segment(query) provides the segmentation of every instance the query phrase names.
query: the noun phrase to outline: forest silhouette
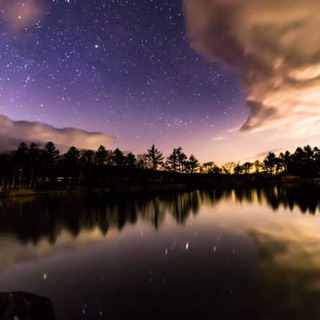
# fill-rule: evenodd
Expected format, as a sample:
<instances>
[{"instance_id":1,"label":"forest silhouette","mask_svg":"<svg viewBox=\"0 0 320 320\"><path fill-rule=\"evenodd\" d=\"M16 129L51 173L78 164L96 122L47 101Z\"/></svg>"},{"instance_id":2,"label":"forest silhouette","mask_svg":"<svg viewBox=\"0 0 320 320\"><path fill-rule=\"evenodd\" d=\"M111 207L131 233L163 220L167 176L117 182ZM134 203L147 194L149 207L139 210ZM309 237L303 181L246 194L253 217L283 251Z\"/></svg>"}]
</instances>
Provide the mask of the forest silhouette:
<instances>
[{"instance_id":1,"label":"forest silhouette","mask_svg":"<svg viewBox=\"0 0 320 320\"><path fill-rule=\"evenodd\" d=\"M181 147L174 148L172 152L168 157L164 157L163 153L153 145L145 153L137 156L130 152L124 152L119 149L108 150L102 145L97 151L87 150L79 150L75 147L71 147L66 153L62 154L52 142L48 142L45 146L41 147L33 142L29 145L21 142L16 150L0 154L0 182L2 191L20 188L31 188L85 186L101 186L116 187L120 185L127 186L139 186L145 189L150 185L183 184L198 186L204 184L220 181L229 177L234 181L251 178L260 179L279 179L284 177L313 178L319 177L320 171L320 150L316 147L307 146L302 148L298 147L294 153L287 151L278 155L271 152L262 160L242 163L232 162L219 166L213 161L202 163L192 154L188 156L184 153Z\"/></svg>"}]
</instances>

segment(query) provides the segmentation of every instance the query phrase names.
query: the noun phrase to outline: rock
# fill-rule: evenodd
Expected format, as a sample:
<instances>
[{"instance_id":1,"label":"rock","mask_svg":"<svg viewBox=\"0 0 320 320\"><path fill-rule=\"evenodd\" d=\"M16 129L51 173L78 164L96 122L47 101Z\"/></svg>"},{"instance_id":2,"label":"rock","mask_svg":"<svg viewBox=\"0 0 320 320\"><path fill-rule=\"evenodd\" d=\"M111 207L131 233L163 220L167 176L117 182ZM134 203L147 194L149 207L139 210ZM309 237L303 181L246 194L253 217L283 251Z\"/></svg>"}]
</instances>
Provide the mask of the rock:
<instances>
[{"instance_id":1,"label":"rock","mask_svg":"<svg viewBox=\"0 0 320 320\"><path fill-rule=\"evenodd\" d=\"M21 292L14 292L10 293L0 293L0 320L55 320L55 316L50 300L43 297L37 296L32 294Z\"/></svg>"}]
</instances>

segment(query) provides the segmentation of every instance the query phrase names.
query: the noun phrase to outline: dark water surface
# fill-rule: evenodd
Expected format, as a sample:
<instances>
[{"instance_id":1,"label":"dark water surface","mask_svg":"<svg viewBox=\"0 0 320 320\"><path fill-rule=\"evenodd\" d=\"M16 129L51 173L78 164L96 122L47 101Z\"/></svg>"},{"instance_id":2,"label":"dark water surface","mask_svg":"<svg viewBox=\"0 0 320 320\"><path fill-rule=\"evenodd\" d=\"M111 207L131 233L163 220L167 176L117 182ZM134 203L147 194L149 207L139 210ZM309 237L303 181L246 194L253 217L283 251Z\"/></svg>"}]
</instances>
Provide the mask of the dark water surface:
<instances>
[{"instance_id":1,"label":"dark water surface","mask_svg":"<svg viewBox=\"0 0 320 320\"><path fill-rule=\"evenodd\" d=\"M207 192L200 191L151 195L133 195L89 194L66 197L46 197L10 200L0 199L0 291L25 291L47 297L51 300L58 320L89 319L225 319L293 319L297 320L320 319L320 186L310 185L298 187L257 189L217 189Z\"/></svg>"}]
</instances>

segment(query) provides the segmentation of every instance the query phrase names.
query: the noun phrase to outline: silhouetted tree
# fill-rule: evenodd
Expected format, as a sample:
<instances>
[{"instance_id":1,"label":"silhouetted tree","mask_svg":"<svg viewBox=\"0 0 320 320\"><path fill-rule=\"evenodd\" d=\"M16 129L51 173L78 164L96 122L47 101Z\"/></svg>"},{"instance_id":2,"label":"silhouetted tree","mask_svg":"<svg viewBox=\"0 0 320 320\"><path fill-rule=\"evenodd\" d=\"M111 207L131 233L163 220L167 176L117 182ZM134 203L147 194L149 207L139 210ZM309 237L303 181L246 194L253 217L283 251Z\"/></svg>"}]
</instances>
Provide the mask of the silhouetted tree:
<instances>
[{"instance_id":1,"label":"silhouetted tree","mask_svg":"<svg viewBox=\"0 0 320 320\"><path fill-rule=\"evenodd\" d=\"M79 161L80 169L79 178L81 178L86 177L88 181L89 180L91 179L92 167L94 163L95 153L91 150L85 150L81 152L80 160Z\"/></svg>"},{"instance_id":2,"label":"silhouetted tree","mask_svg":"<svg viewBox=\"0 0 320 320\"><path fill-rule=\"evenodd\" d=\"M80 158L81 153L80 152L76 147L72 146L73 147L70 147L64 156L64 157L69 164L70 162L70 165L77 166Z\"/></svg>"},{"instance_id":3,"label":"silhouetted tree","mask_svg":"<svg viewBox=\"0 0 320 320\"><path fill-rule=\"evenodd\" d=\"M137 157L137 167L141 169L147 169L147 162L144 154L138 154Z\"/></svg>"},{"instance_id":4,"label":"silhouetted tree","mask_svg":"<svg viewBox=\"0 0 320 320\"><path fill-rule=\"evenodd\" d=\"M242 165L243 171L245 174L249 174L253 166L253 164L249 162L246 162Z\"/></svg>"},{"instance_id":5,"label":"silhouetted tree","mask_svg":"<svg viewBox=\"0 0 320 320\"><path fill-rule=\"evenodd\" d=\"M178 172L182 173L186 171L186 163L187 157L182 150L181 146L177 148L174 148L174 149L170 156L167 158L165 166L169 171Z\"/></svg>"},{"instance_id":6,"label":"silhouetted tree","mask_svg":"<svg viewBox=\"0 0 320 320\"><path fill-rule=\"evenodd\" d=\"M234 173L234 168L235 168L237 164L234 162L230 162L225 164L222 166L222 173L225 174L229 175Z\"/></svg>"},{"instance_id":7,"label":"silhouetted tree","mask_svg":"<svg viewBox=\"0 0 320 320\"><path fill-rule=\"evenodd\" d=\"M243 173L243 167L239 164L241 163L237 163L235 167L234 168L234 174L238 175Z\"/></svg>"},{"instance_id":8,"label":"silhouetted tree","mask_svg":"<svg viewBox=\"0 0 320 320\"><path fill-rule=\"evenodd\" d=\"M196 172L199 168L199 163L198 159L196 159L194 155L191 154L187 162L186 163L187 171L188 173L192 173L192 174Z\"/></svg>"},{"instance_id":9,"label":"silhouetted tree","mask_svg":"<svg viewBox=\"0 0 320 320\"><path fill-rule=\"evenodd\" d=\"M162 152L156 148L155 149L155 145L152 145L150 149L147 150L147 154L145 156L146 160L148 165L151 169L156 170L162 165L164 158Z\"/></svg>"},{"instance_id":10,"label":"silhouetted tree","mask_svg":"<svg viewBox=\"0 0 320 320\"><path fill-rule=\"evenodd\" d=\"M96 152L95 155L95 160L98 165L101 166L105 164L107 160L108 154L108 153L104 146L100 146Z\"/></svg>"},{"instance_id":11,"label":"silhouetted tree","mask_svg":"<svg viewBox=\"0 0 320 320\"><path fill-rule=\"evenodd\" d=\"M215 168L217 167L215 163L212 161L208 161L210 162L206 162L202 164L201 168L201 172L203 173L210 174L214 173Z\"/></svg>"},{"instance_id":12,"label":"silhouetted tree","mask_svg":"<svg viewBox=\"0 0 320 320\"><path fill-rule=\"evenodd\" d=\"M273 152L269 152L269 153L265 159L264 160L264 165L266 172L270 174L274 174L275 170L275 167L277 162L275 154Z\"/></svg>"},{"instance_id":13,"label":"silhouetted tree","mask_svg":"<svg viewBox=\"0 0 320 320\"><path fill-rule=\"evenodd\" d=\"M39 170L40 154L40 149L38 145L34 143L31 143L29 148L29 152L30 170L30 180L29 185L30 189L32 187L34 183L35 173L35 169L38 168Z\"/></svg>"},{"instance_id":14,"label":"silhouetted tree","mask_svg":"<svg viewBox=\"0 0 320 320\"><path fill-rule=\"evenodd\" d=\"M64 171L66 177L71 176L72 178L76 178L74 177L78 176L79 170L79 162L81 154L79 150L76 147L72 146L72 148L71 146L63 157Z\"/></svg>"},{"instance_id":15,"label":"silhouetted tree","mask_svg":"<svg viewBox=\"0 0 320 320\"><path fill-rule=\"evenodd\" d=\"M15 186L15 182L16 172L17 170L19 174L19 182L20 188L22 185L22 180L23 172L25 169L27 165L29 159L28 158L29 155L28 154L29 149L26 143L20 143L17 150L14 153L14 160L15 164L14 169L13 181L12 185Z\"/></svg>"},{"instance_id":16,"label":"silhouetted tree","mask_svg":"<svg viewBox=\"0 0 320 320\"><path fill-rule=\"evenodd\" d=\"M90 165L88 164L93 164L94 162L95 153L91 150L84 150L81 154L81 158L84 162L85 164Z\"/></svg>"},{"instance_id":17,"label":"silhouetted tree","mask_svg":"<svg viewBox=\"0 0 320 320\"><path fill-rule=\"evenodd\" d=\"M253 165L255 172L255 173L259 173L263 172L264 168L264 167L263 163L259 160L256 160L253 164Z\"/></svg>"},{"instance_id":18,"label":"silhouetted tree","mask_svg":"<svg viewBox=\"0 0 320 320\"><path fill-rule=\"evenodd\" d=\"M1 185L2 189L5 188L9 188L12 175L13 167L13 158L12 154L6 153L2 154L0 154L0 163L1 181Z\"/></svg>"},{"instance_id":19,"label":"silhouetted tree","mask_svg":"<svg viewBox=\"0 0 320 320\"><path fill-rule=\"evenodd\" d=\"M125 158L122 151L121 152L118 148L113 151L113 159L115 166L123 166L125 163Z\"/></svg>"},{"instance_id":20,"label":"silhouetted tree","mask_svg":"<svg viewBox=\"0 0 320 320\"><path fill-rule=\"evenodd\" d=\"M134 168L136 164L136 158L134 154L130 152L127 156L126 155L125 162L126 166L131 167L129 168Z\"/></svg>"},{"instance_id":21,"label":"silhouetted tree","mask_svg":"<svg viewBox=\"0 0 320 320\"><path fill-rule=\"evenodd\" d=\"M221 169L212 161L200 164L194 155L186 156L181 147L175 148L163 164L163 154L153 145L145 155L138 155L136 160L135 155L131 152L125 155L118 148L113 151L107 150L102 146L95 152L89 150L80 152L76 147L71 147L61 158L58 151L52 142L48 142L42 150L37 144L31 143L29 147L25 143L21 143L16 150L6 154L0 154L0 181L2 189L19 186L27 186L32 187L50 182L59 177L64 177L63 182L73 182L75 177L78 177L78 181L106 183L112 182L117 188L117 181L132 181L137 182L137 176L141 177L142 184L146 185L151 181L156 181L162 183L180 182L180 178L176 175L160 174L156 172L142 173L141 170L135 172L135 168L144 169L151 168L155 170L165 170L180 173L187 173L192 174L197 172L213 174L224 174L228 175L235 174L247 174L291 175L303 177L320 177L320 150L316 147L307 146L298 148L292 154L288 151L281 153L277 157L274 152L269 153L263 161L247 162L242 164L233 162L224 165ZM114 168L112 166L132 168L131 170ZM240 189L239 199L242 197Z\"/></svg>"},{"instance_id":22,"label":"silhouetted tree","mask_svg":"<svg viewBox=\"0 0 320 320\"><path fill-rule=\"evenodd\" d=\"M186 167L187 161L188 158L184 152L182 152L182 148L180 146L178 149L178 157L179 161L180 173L181 173L186 171Z\"/></svg>"},{"instance_id":23,"label":"silhouetted tree","mask_svg":"<svg viewBox=\"0 0 320 320\"><path fill-rule=\"evenodd\" d=\"M313 150L309 145L302 148L297 148L295 152L290 156L291 162L288 168L289 173L301 176L310 177L315 177L319 176L320 167L319 154L319 150L315 148Z\"/></svg>"},{"instance_id":24,"label":"silhouetted tree","mask_svg":"<svg viewBox=\"0 0 320 320\"><path fill-rule=\"evenodd\" d=\"M292 160L291 155L289 151L284 152L286 153L280 153L279 158L280 158L285 171L285 172L290 173L292 172Z\"/></svg>"},{"instance_id":25,"label":"silhouetted tree","mask_svg":"<svg viewBox=\"0 0 320 320\"><path fill-rule=\"evenodd\" d=\"M177 149L175 147L172 153L171 153L167 159L165 164L165 168L170 171L177 172L178 172L179 165L179 161L177 153Z\"/></svg>"},{"instance_id":26,"label":"silhouetted tree","mask_svg":"<svg viewBox=\"0 0 320 320\"><path fill-rule=\"evenodd\" d=\"M54 174L56 167L57 164L59 160L59 154L60 154L59 150L57 150L53 142L48 142L45 146L43 151L43 158L45 169L45 173L47 177L52 177Z\"/></svg>"}]
</instances>

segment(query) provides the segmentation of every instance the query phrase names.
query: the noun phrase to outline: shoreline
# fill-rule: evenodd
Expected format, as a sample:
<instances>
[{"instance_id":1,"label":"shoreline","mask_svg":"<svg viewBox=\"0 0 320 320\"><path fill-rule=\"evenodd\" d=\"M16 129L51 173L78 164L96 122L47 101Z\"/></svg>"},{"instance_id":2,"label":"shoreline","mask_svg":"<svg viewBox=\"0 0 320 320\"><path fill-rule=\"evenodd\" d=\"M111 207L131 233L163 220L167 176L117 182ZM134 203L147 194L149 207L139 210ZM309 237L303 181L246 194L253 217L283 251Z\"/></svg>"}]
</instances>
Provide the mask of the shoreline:
<instances>
[{"instance_id":1,"label":"shoreline","mask_svg":"<svg viewBox=\"0 0 320 320\"><path fill-rule=\"evenodd\" d=\"M121 182L110 184L100 185L84 185L80 184L68 185L59 185L41 186L34 188L23 186L15 188L9 188L4 190L0 190L0 197L8 197L12 198L17 197L27 197L51 195L66 195L74 193L149 193L200 190L206 190L220 187L234 188L243 186L248 187L255 187L284 186L288 187L293 186L297 186L303 184L313 184L320 183L320 178L308 178L290 177L284 176L278 177L262 176L264 177L248 176L244 177L228 176L229 177L206 178L201 181L188 181L184 182L180 181L176 183L155 183L154 181L150 181L150 183L129 183Z\"/></svg>"}]
</instances>

